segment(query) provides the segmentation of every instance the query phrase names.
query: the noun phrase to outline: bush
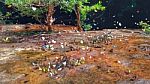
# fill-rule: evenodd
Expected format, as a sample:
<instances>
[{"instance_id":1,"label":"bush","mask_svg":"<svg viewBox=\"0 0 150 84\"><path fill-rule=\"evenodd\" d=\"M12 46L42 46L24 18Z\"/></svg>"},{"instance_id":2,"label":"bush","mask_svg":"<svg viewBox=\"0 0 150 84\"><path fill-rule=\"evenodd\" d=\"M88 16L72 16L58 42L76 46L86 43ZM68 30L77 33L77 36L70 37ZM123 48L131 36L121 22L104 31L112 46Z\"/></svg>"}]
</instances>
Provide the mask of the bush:
<instances>
[{"instance_id":1,"label":"bush","mask_svg":"<svg viewBox=\"0 0 150 84\"><path fill-rule=\"evenodd\" d=\"M143 28L143 31L150 34L150 25L147 23L142 21L138 24Z\"/></svg>"}]
</instances>

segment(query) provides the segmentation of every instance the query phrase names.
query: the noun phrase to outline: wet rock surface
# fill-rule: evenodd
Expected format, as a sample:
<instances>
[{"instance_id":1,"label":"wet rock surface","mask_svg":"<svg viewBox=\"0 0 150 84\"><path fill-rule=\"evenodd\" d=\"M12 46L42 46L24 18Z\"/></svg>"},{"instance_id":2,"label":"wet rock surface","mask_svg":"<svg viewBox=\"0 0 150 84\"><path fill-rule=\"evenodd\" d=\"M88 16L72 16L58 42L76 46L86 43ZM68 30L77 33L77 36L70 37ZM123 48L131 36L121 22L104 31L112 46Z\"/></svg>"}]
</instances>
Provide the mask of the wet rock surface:
<instances>
[{"instance_id":1,"label":"wet rock surface","mask_svg":"<svg viewBox=\"0 0 150 84\"><path fill-rule=\"evenodd\" d=\"M7 74L6 71L2 71L1 73L0 71L0 81L1 79L0 84L6 84L11 83L16 80L20 78L24 77L24 74Z\"/></svg>"},{"instance_id":2,"label":"wet rock surface","mask_svg":"<svg viewBox=\"0 0 150 84\"><path fill-rule=\"evenodd\" d=\"M128 81L120 81L116 84L150 84L150 80L138 79L140 80Z\"/></svg>"},{"instance_id":3,"label":"wet rock surface","mask_svg":"<svg viewBox=\"0 0 150 84\"><path fill-rule=\"evenodd\" d=\"M27 35L13 35L12 34L13 38L8 35L6 36L2 34L0 37L0 78L0 83L5 84L11 83L14 84L25 84L23 83L32 84L41 84L54 83L63 84L61 83L69 84L75 83L79 84L83 83L90 84L102 84L106 83L113 84L115 83L120 84L149 84L150 76L150 64L149 66L150 60L150 54L149 50L150 44L150 35L145 35L142 31L138 30L108 30L99 31L79 32L66 32L50 33L52 34L47 33L43 33Z\"/></svg>"}]
</instances>

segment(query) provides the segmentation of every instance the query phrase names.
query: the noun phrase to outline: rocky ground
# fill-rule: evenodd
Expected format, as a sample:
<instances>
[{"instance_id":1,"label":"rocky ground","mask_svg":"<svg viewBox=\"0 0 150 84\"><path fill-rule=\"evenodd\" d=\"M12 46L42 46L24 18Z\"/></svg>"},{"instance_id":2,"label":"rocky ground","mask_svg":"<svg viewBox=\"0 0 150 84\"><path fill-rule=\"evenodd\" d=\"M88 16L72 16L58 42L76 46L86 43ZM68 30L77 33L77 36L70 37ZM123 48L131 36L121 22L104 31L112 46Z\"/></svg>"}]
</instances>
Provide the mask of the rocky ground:
<instances>
[{"instance_id":1,"label":"rocky ground","mask_svg":"<svg viewBox=\"0 0 150 84\"><path fill-rule=\"evenodd\" d=\"M59 84L150 84L150 42L150 35L144 33L140 30L129 30L125 29L117 30L112 30L108 29L100 31L78 32L69 32L47 33L39 32L35 34L2 34L1 32L0 41L0 84Z\"/></svg>"}]
</instances>

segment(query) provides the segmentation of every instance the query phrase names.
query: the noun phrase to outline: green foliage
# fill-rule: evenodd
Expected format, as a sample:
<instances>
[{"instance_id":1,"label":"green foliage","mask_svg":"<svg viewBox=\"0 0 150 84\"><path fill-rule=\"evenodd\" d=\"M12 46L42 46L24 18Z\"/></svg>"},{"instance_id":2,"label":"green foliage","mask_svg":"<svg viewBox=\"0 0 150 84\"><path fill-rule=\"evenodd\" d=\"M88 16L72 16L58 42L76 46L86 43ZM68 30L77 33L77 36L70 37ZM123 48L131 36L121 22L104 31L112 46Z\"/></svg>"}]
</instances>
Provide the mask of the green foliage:
<instances>
[{"instance_id":1,"label":"green foliage","mask_svg":"<svg viewBox=\"0 0 150 84\"><path fill-rule=\"evenodd\" d=\"M150 25L147 23L142 21L138 24L143 28L143 31L147 32L145 33L150 33Z\"/></svg>"},{"instance_id":2,"label":"green foliage","mask_svg":"<svg viewBox=\"0 0 150 84\"><path fill-rule=\"evenodd\" d=\"M5 23L4 18L2 11L2 8L0 6L0 24L4 24Z\"/></svg>"},{"instance_id":3,"label":"green foliage","mask_svg":"<svg viewBox=\"0 0 150 84\"><path fill-rule=\"evenodd\" d=\"M31 16L36 19L38 20L43 17L42 15L47 12L47 5L49 4L53 4L57 1L59 0L5 0L6 5L8 5L8 7L12 7L12 6L17 8L18 11L20 11L22 16ZM44 5L41 7L35 7L31 5Z\"/></svg>"},{"instance_id":4,"label":"green foliage","mask_svg":"<svg viewBox=\"0 0 150 84\"><path fill-rule=\"evenodd\" d=\"M104 8L106 7L102 6L102 2L99 0L99 2L91 6L87 5L84 4L89 4L90 2L90 0L61 0L60 5L62 10L63 8L66 12L67 11L71 12L76 10L75 7L75 5L78 5L80 9L81 20L81 24L82 26L85 30L89 30L92 26L89 24L85 24L84 22L87 18L88 13L92 11L96 12L100 10L103 11L106 9Z\"/></svg>"},{"instance_id":5,"label":"green foliage","mask_svg":"<svg viewBox=\"0 0 150 84\"><path fill-rule=\"evenodd\" d=\"M86 30L91 30L92 26L89 24L84 23L83 25L82 25L85 30L88 31Z\"/></svg>"},{"instance_id":6,"label":"green foliage","mask_svg":"<svg viewBox=\"0 0 150 84\"><path fill-rule=\"evenodd\" d=\"M6 5L8 5L8 8L13 7L17 9L19 12L20 10L21 15L24 16L31 16L36 19L38 20L42 18L43 18L43 13L44 15L47 11L47 8L49 4L53 5L57 6L55 5L60 5L61 9L63 9L65 11L71 12L76 10L75 7L77 5L78 5L80 9L81 23L82 27L86 29L84 30L89 30L92 26L89 24L85 24L85 21L87 18L88 13L92 11L96 12L100 10L102 11L106 9L104 8L106 7L102 6L102 2L100 0L95 4L91 6L87 5L90 4L90 0L5 0ZM41 4L45 6L39 7L34 7L33 4L38 4L42 5ZM11 16L11 14L9 13L7 13L6 16L7 17Z\"/></svg>"}]
</instances>

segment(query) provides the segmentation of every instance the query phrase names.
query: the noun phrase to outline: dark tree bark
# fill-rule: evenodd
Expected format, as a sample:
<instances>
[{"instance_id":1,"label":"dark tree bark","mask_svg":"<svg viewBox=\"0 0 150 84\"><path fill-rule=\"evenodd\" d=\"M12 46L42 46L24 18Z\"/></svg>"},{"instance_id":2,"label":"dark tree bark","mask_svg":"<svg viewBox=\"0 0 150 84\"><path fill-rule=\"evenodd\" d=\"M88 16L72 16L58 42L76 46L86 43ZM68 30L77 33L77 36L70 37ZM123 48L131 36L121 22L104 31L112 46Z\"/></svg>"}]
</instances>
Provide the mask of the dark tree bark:
<instances>
[{"instance_id":1,"label":"dark tree bark","mask_svg":"<svg viewBox=\"0 0 150 84\"><path fill-rule=\"evenodd\" d=\"M81 26L81 24L80 13L80 9L79 5L76 5L75 7L75 11L77 19L77 23L78 29L79 31L83 31L83 30Z\"/></svg>"},{"instance_id":2,"label":"dark tree bark","mask_svg":"<svg viewBox=\"0 0 150 84\"><path fill-rule=\"evenodd\" d=\"M52 30L52 27L51 27L54 20L52 16L53 16L54 10L54 6L52 5L48 5L48 10L47 17L47 21L46 22L48 27L47 31Z\"/></svg>"}]
</instances>

